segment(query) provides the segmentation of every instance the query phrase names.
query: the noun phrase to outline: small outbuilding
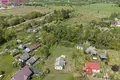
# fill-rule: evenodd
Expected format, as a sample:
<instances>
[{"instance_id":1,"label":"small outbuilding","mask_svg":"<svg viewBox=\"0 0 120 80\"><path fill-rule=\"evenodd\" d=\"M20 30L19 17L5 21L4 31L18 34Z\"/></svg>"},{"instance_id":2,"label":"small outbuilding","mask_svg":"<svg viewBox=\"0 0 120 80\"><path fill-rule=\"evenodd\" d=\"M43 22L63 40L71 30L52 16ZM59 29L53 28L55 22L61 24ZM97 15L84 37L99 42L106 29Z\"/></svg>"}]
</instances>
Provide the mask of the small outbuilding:
<instances>
[{"instance_id":1,"label":"small outbuilding","mask_svg":"<svg viewBox=\"0 0 120 80\"><path fill-rule=\"evenodd\" d=\"M99 56L102 61L107 60L106 54L100 54Z\"/></svg>"}]
</instances>

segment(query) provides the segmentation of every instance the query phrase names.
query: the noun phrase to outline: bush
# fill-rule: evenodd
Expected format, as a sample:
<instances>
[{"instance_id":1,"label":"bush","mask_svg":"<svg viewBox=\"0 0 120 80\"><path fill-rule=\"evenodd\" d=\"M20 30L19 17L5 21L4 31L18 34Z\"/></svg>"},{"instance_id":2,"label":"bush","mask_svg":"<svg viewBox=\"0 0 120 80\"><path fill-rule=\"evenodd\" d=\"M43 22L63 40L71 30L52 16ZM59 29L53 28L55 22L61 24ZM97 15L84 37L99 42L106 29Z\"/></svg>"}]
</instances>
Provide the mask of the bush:
<instances>
[{"instance_id":1,"label":"bush","mask_svg":"<svg viewBox=\"0 0 120 80\"><path fill-rule=\"evenodd\" d=\"M40 16L44 15L39 12L32 12L24 16L26 18L24 19L30 20L28 19L33 19L38 17L42 17Z\"/></svg>"}]
</instances>

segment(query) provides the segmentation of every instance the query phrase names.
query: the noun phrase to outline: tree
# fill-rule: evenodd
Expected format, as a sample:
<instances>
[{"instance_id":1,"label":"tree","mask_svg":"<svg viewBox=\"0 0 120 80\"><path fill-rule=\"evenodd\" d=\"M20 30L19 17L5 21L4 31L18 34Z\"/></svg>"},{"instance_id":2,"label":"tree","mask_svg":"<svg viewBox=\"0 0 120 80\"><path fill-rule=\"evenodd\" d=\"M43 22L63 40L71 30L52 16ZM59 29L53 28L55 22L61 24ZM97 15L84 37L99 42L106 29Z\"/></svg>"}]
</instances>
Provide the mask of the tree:
<instances>
[{"instance_id":1,"label":"tree","mask_svg":"<svg viewBox=\"0 0 120 80\"><path fill-rule=\"evenodd\" d=\"M56 41L56 39L53 33L48 33L45 31L44 30L41 34L41 40L42 44L51 46L52 44L53 46Z\"/></svg>"},{"instance_id":2,"label":"tree","mask_svg":"<svg viewBox=\"0 0 120 80\"><path fill-rule=\"evenodd\" d=\"M40 53L44 56L48 57L50 55L49 48L47 45L44 45L44 46L40 48Z\"/></svg>"},{"instance_id":3,"label":"tree","mask_svg":"<svg viewBox=\"0 0 120 80\"><path fill-rule=\"evenodd\" d=\"M9 18L8 23L11 27L12 26L19 24L19 18L18 17L14 17L10 19Z\"/></svg>"}]
</instances>

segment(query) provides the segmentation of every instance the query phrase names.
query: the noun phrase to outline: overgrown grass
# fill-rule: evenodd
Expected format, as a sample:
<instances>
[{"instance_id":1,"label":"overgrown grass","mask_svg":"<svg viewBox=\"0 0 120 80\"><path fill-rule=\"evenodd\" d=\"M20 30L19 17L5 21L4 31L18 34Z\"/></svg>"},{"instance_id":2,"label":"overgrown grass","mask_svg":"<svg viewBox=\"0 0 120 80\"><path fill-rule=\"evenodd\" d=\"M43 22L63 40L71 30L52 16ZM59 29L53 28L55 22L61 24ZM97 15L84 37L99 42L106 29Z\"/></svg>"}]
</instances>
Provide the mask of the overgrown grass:
<instances>
[{"instance_id":1,"label":"overgrown grass","mask_svg":"<svg viewBox=\"0 0 120 80\"><path fill-rule=\"evenodd\" d=\"M9 80L10 78L14 73L15 72L19 69L17 68L12 67L12 63L14 60L14 58L10 55L6 55L4 56L0 56L0 71L5 71L5 76L3 80Z\"/></svg>"}]
</instances>

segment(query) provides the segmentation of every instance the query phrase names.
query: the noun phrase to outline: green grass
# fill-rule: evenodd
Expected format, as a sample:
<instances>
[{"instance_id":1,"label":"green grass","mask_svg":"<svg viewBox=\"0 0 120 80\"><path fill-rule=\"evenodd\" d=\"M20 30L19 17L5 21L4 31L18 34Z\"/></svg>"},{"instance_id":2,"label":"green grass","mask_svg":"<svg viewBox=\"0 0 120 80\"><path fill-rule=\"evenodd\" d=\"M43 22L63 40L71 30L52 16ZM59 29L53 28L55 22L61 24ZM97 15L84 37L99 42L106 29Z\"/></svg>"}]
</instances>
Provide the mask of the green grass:
<instances>
[{"instance_id":1,"label":"green grass","mask_svg":"<svg viewBox=\"0 0 120 80\"><path fill-rule=\"evenodd\" d=\"M64 71L65 70L61 71L58 71L54 69L54 65L56 58L62 55L66 55L66 59L70 61L71 62L72 62L71 59L72 61L71 57L72 53L77 51L76 50L75 48L69 48L61 46L55 46L51 48L51 55L47 60L45 64L46 69L47 68L50 68L51 71L49 75L45 77L45 79L43 80L64 80L64 79L68 72Z\"/></svg>"},{"instance_id":2,"label":"green grass","mask_svg":"<svg viewBox=\"0 0 120 80\"><path fill-rule=\"evenodd\" d=\"M120 8L118 7L113 7L114 4L90 4L92 5L80 6L73 6L74 11L75 9L74 13L74 17L70 18L69 20L64 23L69 24L73 24L71 25L76 24L86 24L92 20L97 20L97 21L101 19L99 18L108 17L109 17L111 13L116 12L120 12Z\"/></svg>"},{"instance_id":3,"label":"green grass","mask_svg":"<svg viewBox=\"0 0 120 80\"><path fill-rule=\"evenodd\" d=\"M12 67L12 63L14 60L14 59L11 55L7 55L5 56L0 56L0 71L5 71L5 75L4 80L9 80L10 78L14 73L15 72L19 69L17 68Z\"/></svg>"}]
</instances>

